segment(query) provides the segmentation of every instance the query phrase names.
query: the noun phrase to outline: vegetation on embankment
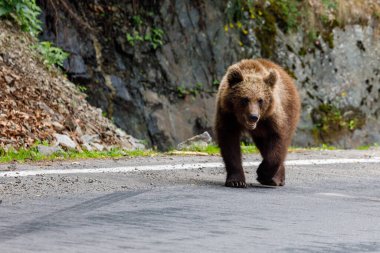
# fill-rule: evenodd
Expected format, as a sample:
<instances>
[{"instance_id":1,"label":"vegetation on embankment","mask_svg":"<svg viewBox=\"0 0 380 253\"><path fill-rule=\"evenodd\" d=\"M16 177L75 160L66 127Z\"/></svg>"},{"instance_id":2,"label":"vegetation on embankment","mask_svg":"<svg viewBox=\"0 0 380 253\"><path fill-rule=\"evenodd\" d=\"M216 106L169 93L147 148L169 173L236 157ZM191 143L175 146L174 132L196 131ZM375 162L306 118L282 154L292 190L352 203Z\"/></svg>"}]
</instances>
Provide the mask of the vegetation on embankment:
<instances>
[{"instance_id":1,"label":"vegetation on embankment","mask_svg":"<svg viewBox=\"0 0 380 253\"><path fill-rule=\"evenodd\" d=\"M21 148L17 150L11 149L7 151L3 150L0 150L0 163L18 162L22 163L26 162L49 161L69 160L88 159L100 159L128 157L137 157L154 156L159 154L155 151L149 150L127 150L118 148L114 148L107 151L91 151L85 150L79 151L74 149L68 150L61 150L48 155L43 153L39 152L37 146L34 146L30 148Z\"/></svg>"},{"instance_id":2,"label":"vegetation on embankment","mask_svg":"<svg viewBox=\"0 0 380 253\"><path fill-rule=\"evenodd\" d=\"M289 33L299 31L303 32L304 47L298 52L302 56L307 52L316 48L320 47L319 38L321 38L328 44L331 49L334 45L332 30L336 27L343 27L349 24L355 24L368 25L370 19L380 21L380 2L373 0L357 0L353 1L339 0L312 0L308 1L288 0L261 0L257 1L247 0L229 0L226 11L228 21L224 28L227 33L229 29L236 29L240 30L243 37L253 32L261 47L261 53L263 57L271 57L275 49L275 40L277 33L277 29L281 29L285 33ZM242 39L241 43L242 47L247 40Z\"/></svg>"},{"instance_id":3,"label":"vegetation on embankment","mask_svg":"<svg viewBox=\"0 0 380 253\"><path fill-rule=\"evenodd\" d=\"M0 149L0 163L5 163L16 162L21 163L28 162L49 161L72 160L95 159L113 159L126 158L143 157L166 156L220 156L220 148L214 144L211 144L207 146L195 146L182 150L173 150L166 152L161 152L153 150L127 150L118 148L114 148L107 151L90 151L86 150L80 151L72 149L73 150L61 150L49 155L44 154L38 151L37 144L30 148L22 148L18 150L11 149L7 151ZM311 151L315 151L338 150L338 148L330 145L323 144L317 147L306 148L298 147L290 147L288 150L289 153L294 153ZM255 154L259 154L258 149L253 145L246 145L242 143L241 147L243 155ZM374 145L359 146L355 149L359 150L367 150L380 147L376 144Z\"/></svg>"},{"instance_id":4,"label":"vegetation on embankment","mask_svg":"<svg viewBox=\"0 0 380 253\"><path fill-rule=\"evenodd\" d=\"M79 150L101 151L116 148L132 149L144 147L136 143L135 139L116 127L110 120L103 117L100 110L89 105L84 95L74 84L69 82L59 69L68 55L60 49L55 47L49 42L38 42L36 38L42 24L36 19L41 10L36 5L34 0L5 0L0 2L0 123L0 149L4 150L1 156L15 155L12 150L19 150L18 154L22 154L24 149L33 150L33 144L37 142L46 142L52 145L56 144ZM15 20L25 32L21 32L11 21Z\"/></svg>"},{"instance_id":5,"label":"vegetation on embankment","mask_svg":"<svg viewBox=\"0 0 380 253\"><path fill-rule=\"evenodd\" d=\"M33 38L37 38L37 37L42 30L42 23L39 18L42 12L39 6L37 5L35 0L4 0L0 2L0 18L10 19L20 27L22 31L29 33ZM54 46L51 42L45 41L39 42L37 40L33 41L28 41L33 45L31 45L40 55L43 59L43 62L49 69L54 66L59 67L63 67L63 62L68 58L69 54L65 52L61 49Z\"/></svg>"}]
</instances>

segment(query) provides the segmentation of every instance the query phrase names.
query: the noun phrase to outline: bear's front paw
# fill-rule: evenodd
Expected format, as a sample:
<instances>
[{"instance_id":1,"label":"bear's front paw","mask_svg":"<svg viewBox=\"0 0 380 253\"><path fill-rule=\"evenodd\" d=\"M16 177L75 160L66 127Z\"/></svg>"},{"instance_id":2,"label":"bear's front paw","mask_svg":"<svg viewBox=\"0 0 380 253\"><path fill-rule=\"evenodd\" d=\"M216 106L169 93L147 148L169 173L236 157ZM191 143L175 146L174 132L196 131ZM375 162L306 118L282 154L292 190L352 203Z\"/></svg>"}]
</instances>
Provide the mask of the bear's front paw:
<instances>
[{"instance_id":1,"label":"bear's front paw","mask_svg":"<svg viewBox=\"0 0 380 253\"><path fill-rule=\"evenodd\" d=\"M247 187L244 176L230 176L232 177L228 177L225 184L226 187L242 188L246 188Z\"/></svg>"}]
</instances>

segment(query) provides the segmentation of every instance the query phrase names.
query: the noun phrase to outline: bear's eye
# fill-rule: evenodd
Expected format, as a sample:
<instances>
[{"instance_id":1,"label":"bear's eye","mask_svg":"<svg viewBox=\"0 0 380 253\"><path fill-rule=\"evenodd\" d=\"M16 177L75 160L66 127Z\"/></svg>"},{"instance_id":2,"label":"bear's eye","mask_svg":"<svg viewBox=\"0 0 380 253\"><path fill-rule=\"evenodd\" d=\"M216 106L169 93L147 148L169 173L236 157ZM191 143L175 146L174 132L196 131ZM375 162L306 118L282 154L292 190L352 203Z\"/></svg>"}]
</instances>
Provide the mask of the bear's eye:
<instances>
[{"instance_id":1,"label":"bear's eye","mask_svg":"<svg viewBox=\"0 0 380 253\"><path fill-rule=\"evenodd\" d=\"M262 98L261 98L257 100L259 101L258 102L259 106L262 106L264 102Z\"/></svg>"},{"instance_id":2,"label":"bear's eye","mask_svg":"<svg viewBox=\"0 0 380 253\"><path fill-rule=\"evenodd\" d=\"M244 98L240 101L242 107L243 106L247 106L249 102L249 99L246 97Z\"/></svg>"}]
</instances>

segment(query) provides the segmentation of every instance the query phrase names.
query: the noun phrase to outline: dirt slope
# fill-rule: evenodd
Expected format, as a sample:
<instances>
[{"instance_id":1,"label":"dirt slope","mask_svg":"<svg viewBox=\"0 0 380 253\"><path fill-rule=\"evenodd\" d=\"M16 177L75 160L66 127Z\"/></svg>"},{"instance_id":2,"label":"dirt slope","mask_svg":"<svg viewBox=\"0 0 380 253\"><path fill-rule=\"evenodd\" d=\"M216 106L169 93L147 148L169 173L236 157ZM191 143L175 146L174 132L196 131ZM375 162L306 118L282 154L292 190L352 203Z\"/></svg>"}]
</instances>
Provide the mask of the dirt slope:
<instances>
[{"instance_id":1,"label":"dirt slope","mask_svg":"<svg viewBox=\"0 0 380 253\"><path fill-rule=\"evenodd\" d=\"M131 149L143 146L138 141L118 128L108 119L102 116L101 110L89 105L85 98L85 94L81 93L64 75L55 69L49 70L42 62L41 58L31 46L37 42L26 34L21 32L6 21L0 21L0 148L6 149L10 147L18 148L30 146L38 141L47 141L52 145L57 142L56 134L65 135L73 140L77 149L85 148L90 149L101 149L115 146Z\"/></svg>"}]
</instances>

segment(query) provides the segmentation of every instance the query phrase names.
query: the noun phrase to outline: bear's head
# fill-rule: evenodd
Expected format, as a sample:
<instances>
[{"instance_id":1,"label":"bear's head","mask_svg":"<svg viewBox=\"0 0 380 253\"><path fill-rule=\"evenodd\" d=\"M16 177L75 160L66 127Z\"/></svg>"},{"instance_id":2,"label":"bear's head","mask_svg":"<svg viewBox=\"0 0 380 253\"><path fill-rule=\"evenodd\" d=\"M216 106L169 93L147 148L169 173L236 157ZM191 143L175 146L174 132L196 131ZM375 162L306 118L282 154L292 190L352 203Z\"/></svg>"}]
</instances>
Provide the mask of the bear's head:
<instances>
[{"instance_id":1,"label":"bear's head","mask_svg":"<svg viewBox=\"0 0 380 253\"><path fill-rule=\"evenodd\" d=\"M278 78L275 70L270 70L266 75L254 73L247 71L243 71L237 67L230 67L227 73L228 90L230 106L240 124L248 130L254 130L260 120L264 118L273 111L273 90Z\"/></svg>"}]
</instances>

